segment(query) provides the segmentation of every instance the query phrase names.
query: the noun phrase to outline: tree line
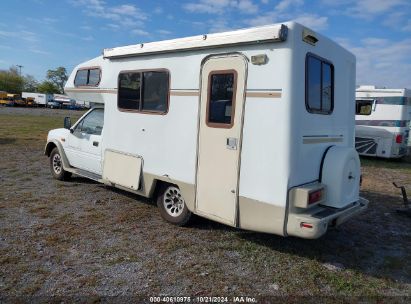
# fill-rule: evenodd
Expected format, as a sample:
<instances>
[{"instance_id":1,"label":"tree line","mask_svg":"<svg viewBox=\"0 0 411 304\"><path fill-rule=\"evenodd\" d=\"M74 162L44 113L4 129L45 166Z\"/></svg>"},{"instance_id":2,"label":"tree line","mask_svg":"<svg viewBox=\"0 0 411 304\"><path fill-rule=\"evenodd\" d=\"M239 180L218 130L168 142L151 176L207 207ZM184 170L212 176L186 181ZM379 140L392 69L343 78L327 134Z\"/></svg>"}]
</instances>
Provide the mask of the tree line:
<instances>
[{"instance_id":1,"label":"tree line","mask_svg":"<svg viewBox=\"0 0 411 304\"><path fill-rule=\"evenodd\" d=\"M48 70L46 74L46 78L43 82L39 82L31 75L20 75L16 66L12 66L7 70L0 70L0 91L5 91L9 93L20 94L23 92L33 92L53 94L56 93L64 94L64 85L68 78L67 72L64 67L59 67L53 70Z\"/></svg>"}]
</instances>

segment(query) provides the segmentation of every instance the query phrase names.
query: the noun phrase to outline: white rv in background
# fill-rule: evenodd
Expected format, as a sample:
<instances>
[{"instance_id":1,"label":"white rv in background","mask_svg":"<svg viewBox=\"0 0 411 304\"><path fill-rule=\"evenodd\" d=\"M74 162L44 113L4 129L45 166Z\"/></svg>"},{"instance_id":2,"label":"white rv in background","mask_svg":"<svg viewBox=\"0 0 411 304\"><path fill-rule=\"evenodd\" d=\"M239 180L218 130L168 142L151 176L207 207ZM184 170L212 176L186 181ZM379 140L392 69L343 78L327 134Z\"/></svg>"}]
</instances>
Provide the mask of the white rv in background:
<instances>
[{"instance_id":1,"label":"white rv in background","mask_svg":"<svg viewBox=\"0 0 411 304\"><path fill-rule=\"evenodd\" d=\"M44 106L46 107L48 103L53 101L53 94L34 93L30 92L22 92L22 98L24 99L29 98L33 98L36 105Z\"/></svg>"},{"instance_id":2,"label":"white rv in background","mask_svg":"<svg viewBox=\"0 0 411 304\"><path fill-rule=\"evenodd\" d=\"M410 129L411 109L411 91L407 89L395 89L377 88L374 86L359 86L356 91L356 149L360 155L381 157L386 158L399 158L407 155L407 147Z\"/></svg>"},{"instance_id":3,"label":"white rv in background","mask_svg":"<svg viewBox=\"0 0 411 304\"><path fill-rule=\"evenodd\" d=\"M183 225L195 214L235 227L287 236L318 238L331 227L337 226L366 209L368 202L359 197L360 177L360 161L354 146L354 103L349 102L355 98L355 56L331 40L295 22L213 34L106 49L101 56L80 64L72 71L64 90L71 98L93 102L101 105L90 110L72 125L67 116L64 128L49 131L45 152L50 159L51 172L56 179L64 180L73 173L147 197L155 197L162 218L174 224Z\"/></svg>"}]
</instances>

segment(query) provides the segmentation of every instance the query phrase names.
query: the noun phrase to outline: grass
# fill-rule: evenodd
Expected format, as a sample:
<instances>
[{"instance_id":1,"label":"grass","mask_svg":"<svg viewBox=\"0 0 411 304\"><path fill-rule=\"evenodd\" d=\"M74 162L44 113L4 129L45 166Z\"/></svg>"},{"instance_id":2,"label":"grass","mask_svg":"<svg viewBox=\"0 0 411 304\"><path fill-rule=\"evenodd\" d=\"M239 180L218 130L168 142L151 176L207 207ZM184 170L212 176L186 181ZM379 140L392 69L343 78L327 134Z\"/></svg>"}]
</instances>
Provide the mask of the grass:
<instances>
[{"instance_id":1,"label":"grass","mask_svg":"<svg viewBox=\"0 0 411 304\"><path fill-rule=\"evenodd\" d=\"M404 171L407 173L411 173L411 163L406 161L403 159L387 159L377 158L365 157L361 157L361 164L363 167L382 168L392 169Z\"/></svg>"},{"instance_id":2,"label":"grass","mask_svg":"<svg viewBox=\"0 0 411 304\"><path fill-rule=\"evenodd\" d=\"M21 115L3 115L0 111L0 144L19 144L38 143L45 144L48 132L50 130L63 127L63 118L58 116L43 116ZM72 121L75 122L84 112L79 112L72 116Z\"/></svg>"}]
</instances>

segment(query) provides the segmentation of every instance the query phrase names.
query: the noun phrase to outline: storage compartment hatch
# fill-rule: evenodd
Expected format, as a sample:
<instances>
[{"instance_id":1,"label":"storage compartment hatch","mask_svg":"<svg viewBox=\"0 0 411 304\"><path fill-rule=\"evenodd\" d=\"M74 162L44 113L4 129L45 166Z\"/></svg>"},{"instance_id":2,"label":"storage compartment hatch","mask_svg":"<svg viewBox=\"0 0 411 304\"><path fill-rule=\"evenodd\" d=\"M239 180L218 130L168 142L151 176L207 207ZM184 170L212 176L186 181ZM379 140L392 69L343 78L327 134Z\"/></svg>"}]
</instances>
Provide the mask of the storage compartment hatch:
<instances>
[{"instance_id":1,"label":"storage compartment hatch","mask_svg":"<svg viewBox=\"0 0 411 304\"><path fill-rule=\"evenodd\" d=\"M139 156L124 153L111 150L105 150L103 168L103 179L115 184L131 189L135 190L139 190L141 172L142 168L142 158Z\"/></svg>"}]
</instances>

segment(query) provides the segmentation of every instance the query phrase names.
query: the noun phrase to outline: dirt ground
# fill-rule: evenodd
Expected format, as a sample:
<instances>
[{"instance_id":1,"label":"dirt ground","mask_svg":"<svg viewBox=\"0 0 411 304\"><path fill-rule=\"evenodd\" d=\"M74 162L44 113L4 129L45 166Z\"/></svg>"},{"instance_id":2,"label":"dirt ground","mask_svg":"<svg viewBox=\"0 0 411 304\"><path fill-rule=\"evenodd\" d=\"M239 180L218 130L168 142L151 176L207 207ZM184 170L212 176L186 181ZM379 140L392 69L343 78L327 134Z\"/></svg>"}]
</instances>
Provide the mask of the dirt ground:
<instances>
[{"instance_id":1,"label":"dirt ground","mask_svg":"<svg viewBox=\"0 0 411 304\"><path fill-rule=\"evenodd\" d=\"M411 218L396 213L395 209L401 207L400 192L391 185L392 181L407 185L411 196L411 164L364 159L362 196L370 200L369 210L318 240L306 240L238 230L197 217L188 227L181 228L165 223L161 218L153 201L99 184L79 177L63 182L52 179L47 158L43 154L47 130L62 126L64 116L80 117L81 112L62 110L0 108L0 303L2 297L47 296L78 296L91 297L144 295L149 296L238 296L242 295L261 296L330 296L345 297L360 296L373 297L394 296L411 297Z\"/></svg>"}]
</instances>

